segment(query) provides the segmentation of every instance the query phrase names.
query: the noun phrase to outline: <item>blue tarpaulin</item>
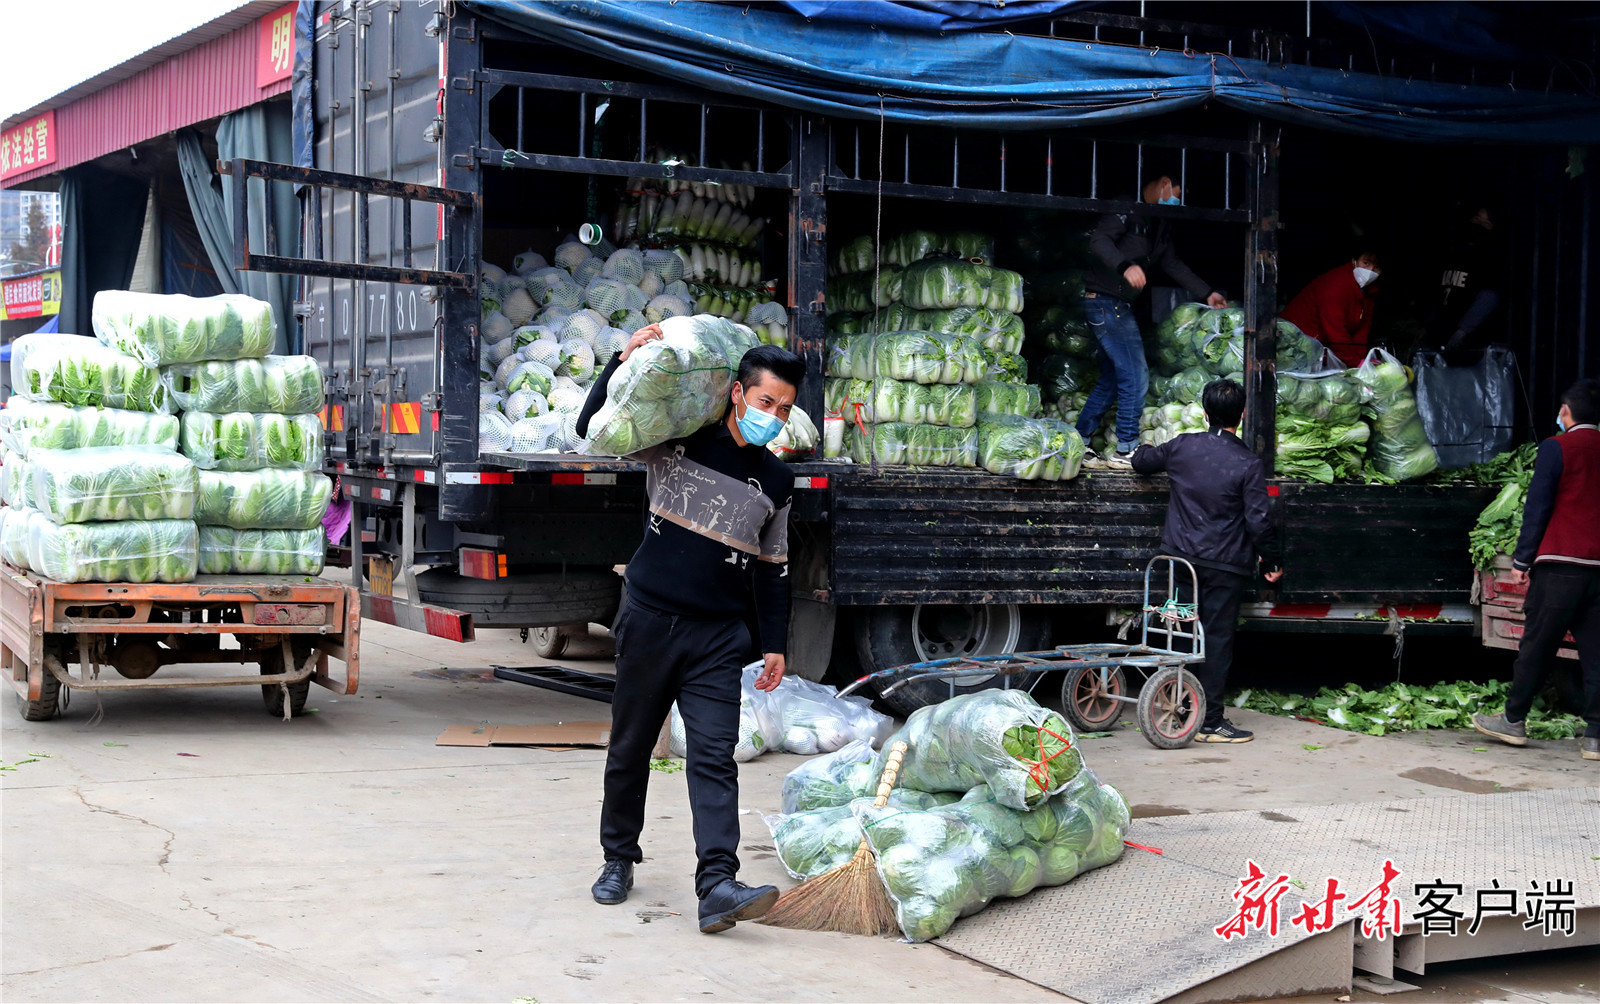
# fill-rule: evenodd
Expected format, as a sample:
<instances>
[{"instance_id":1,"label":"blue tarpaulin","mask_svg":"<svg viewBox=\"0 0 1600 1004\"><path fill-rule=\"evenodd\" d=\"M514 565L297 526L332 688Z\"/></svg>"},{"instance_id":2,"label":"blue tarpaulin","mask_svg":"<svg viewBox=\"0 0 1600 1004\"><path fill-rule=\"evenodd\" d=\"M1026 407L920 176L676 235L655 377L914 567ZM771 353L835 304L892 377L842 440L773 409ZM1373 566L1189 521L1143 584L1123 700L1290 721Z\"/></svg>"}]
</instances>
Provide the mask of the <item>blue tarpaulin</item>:
<instances>
[{"instance_id":1,"label":"blue tarpaulin","mask_svg":"<svg viewBox=\"0 0 1600 1004\"><path fill-rule=\"evenodd\" d=\"M474 9L513 28L601 57L704 88L825 115L999 130L1068 128L1180 112L1212 101L1260 115L1341 131L1424 142L1586 143L1600 141L1600 102L1569 95L1435 83L1298 66L1281 66L1204 52L1183 53L986 31L940 34L896 30L832 18L811 21L778 7L692 2L640 4L617 0L482 0Z\"/></svg>"},{"instance_id":2,"label":"blue tarpaulin","mask_svg":"<svg viewBox=\"0 0 1600 1004\"><path fill-rule=\"evenodd\" d=\"M777 0L772 6L786 9L807 18L861 24L890 29L942 32L974 30L1053 16L1075 7L1082 8L1091 5L1083 0Z\"/></svg>"}]
</instances>

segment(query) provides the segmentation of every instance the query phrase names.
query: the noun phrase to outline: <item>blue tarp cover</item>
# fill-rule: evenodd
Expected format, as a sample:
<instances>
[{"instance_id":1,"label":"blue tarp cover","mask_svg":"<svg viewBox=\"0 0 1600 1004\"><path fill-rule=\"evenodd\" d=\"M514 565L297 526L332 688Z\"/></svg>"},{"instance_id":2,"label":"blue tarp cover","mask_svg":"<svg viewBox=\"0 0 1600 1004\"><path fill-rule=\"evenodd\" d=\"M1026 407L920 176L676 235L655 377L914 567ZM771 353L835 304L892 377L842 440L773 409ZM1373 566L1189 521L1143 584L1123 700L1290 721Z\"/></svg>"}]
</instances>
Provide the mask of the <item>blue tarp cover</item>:
<instances>
[{"instance_id":1,"label":"blue tarp cover","mask_svg":"<svg viewBox=\"0 0 1600 1004\"><path fill-rule=\"evenodd\" d=\"M1017 35L993 31L944 34L899 30L838 19L809 20L778 7L693 2L635 4L627 0L483 0L472 5L478 12L529 34L686 83L825 115L1003 130L1046 129L1118 122L1181 111L1212 101L1256 114L1340 131L1427 142L1588 143L1600 140L1600 101L1539 91L1440 84L1297 66L1278 66L1216 54L1163 51Z\"/></svg>"}]
</instances>

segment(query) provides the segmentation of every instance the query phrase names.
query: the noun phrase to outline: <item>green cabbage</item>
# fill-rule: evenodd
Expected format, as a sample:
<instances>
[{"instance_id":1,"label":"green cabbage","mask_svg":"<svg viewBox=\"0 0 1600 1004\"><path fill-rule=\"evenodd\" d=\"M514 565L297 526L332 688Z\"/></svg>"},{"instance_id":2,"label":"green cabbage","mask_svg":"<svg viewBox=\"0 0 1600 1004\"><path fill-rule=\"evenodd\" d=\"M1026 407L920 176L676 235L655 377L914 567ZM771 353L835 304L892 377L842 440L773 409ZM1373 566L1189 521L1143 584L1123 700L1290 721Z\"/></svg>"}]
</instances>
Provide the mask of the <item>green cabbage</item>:
<instances>
[{"instance_id":1,"label":"green cabbage","mask_svg":"<svg viewBox=\"0 0 1600 1004\"><path fill-rule=\"evenodd\" d=\"M201 526L226 526L241 529L309 530L319 526L331 500L332 483L321 473L271 469L253 471L201 471L198 477L198 488L193 517Z\"/></svg>"},{"instance_id":2,"label":"green cabbage","mask_svg":"<svg viewBox=\"0 0 1600 1004\"><path fill-rule=\"evenodd\" d=\"M53 401L79 406L114 408L148 412L170 412L174 409L156 368L84 336L51 333L32 333L17 339L12 348L12 387L16 394L37 401Z\"/></svg>"},{"instance_id":3,"label":"green cabbage","mask_svg":"<svg viewBox=\"0 0 1600 1004\"><path fill-rule=\"evenodd\" d=\"M1037 385L1010 383L988 380L975 384L977 412L984 416L1000 414L1027 418L1037 416L1042 409L1040 389Z\"/></svg>"},{"instance_id":4,"label":"green cabbage","mask_svg":"<svg viewBox=\"0 0 1600 1004\"><path fill-rule=\"evenodd\" d=\"M1084 444L1076 429L1064 422L1041 418L1037 419L995 414L985 414L980 417L978 428L978 458L980 466L993 473L1028 480L1061 481L1077 477L1084 454Z\"/></svg>"},{"instance_id":5,"label":"green cabbage","mask_svg":"<svg viewBox=\"0 0 1600 1004\"><path fill-rule=\"evenodd\" d=\"M92 311L93 328L99 340L153 367L201 361L264 357L273 349L276 330L270 304L238 293L200 298L105 289L95 295Z\"/></svg>"},{"instance_id":6,"label":"green cabbage","mask_svg":"<svg viewBox=\"0 0 1600 1004\"><path fill-rule=\"evenodd\" d=\"M31 512L27 524L27 558L32 571L60 582L187 582L195 577L198 559L196 525L190 520L119 521L58 525L41 512Z\"/></svg>"},{"instance_id":7,"label":"green cabbage","mask_svg":"<svg viewBox=\"0 0 1600 1004\"><path fill-rule=\"evenodd\" d=\"M182 417L180 441L182 452L203 470L250 471L268 467L301 471L317 471L324 465L323 427L315 416L244 413L217 414L205 412L185 412Z\"/></svg>"},{"instance_id":8,"label":"green cabbage","mask_svg":"<svg viewBox=\"0 0 1600 1004\"><path fill-rule=\"evenodd\" d=\"M175 450L178 444L179 419L174 415L106 408L76 407L53 402L39 402L18 396L8 402L8 406L0 410L0 442L25 458L31 449L68 449L110 446L156 445Z\"/></svg>"},{"instance_id":9,"label":"green cabbage","mask_svg":"<svg viewBox=\"0 0 1600 1004\"><path fill-rule=\"evenodd\" d=\"M34 506L62 524L126 520L186 520L192 516L197 488L196 468L187 458L160 447L99 447L68 450L34 450L29 458Z\"/></svg>"},{"instance_id":10,"label":"green cabbage","mask_svg":"<svg viewBox=\"0 0 1600 1004\"><path fill-rule=\"evenodd\" d=\"M1275 454L1275 473L1283 477L1327 483L1358 478L1363 470L1365 448L1370 435L1369 427L1362 420L1341 424L1295 416L1280 409L1276 417L1277 442Z\"/></svg>"},{"instance_id":11,"label":"green cabbage","mask_svg":"<svg viewBox=\"0 0 1600 1004\"><path fill-rule=\"evenodd\" d=\"M928 467L976 467L977 443L977 429L962 429L931 425L913 425L902 423L869 423L864 427L855 425L850 432L850 453L855 462L862 464L923 466Z\"/></svg>"},{"instance_id":12,"label":"green cabbage","mask_svg":"<svg viewBox=\"0 0 1600 1004\"><path fill-rule=\"evenodd\" d=\"M324 565L326 542L321 528L301 530L265 529L235 529L230 527L200 526L198 532L198 561L200 573L208 574L320 575Z\"/></svg>"},{"instance_id":13,"label":"green cabbage","mask_svg":"<svg viewBox=\"0 0 1600 1004\"><path fill-rule=\"evenodd\" d=\"M1023 310L1023 280L1019 273L962 260L941 258L919 261L906 267L901 278L900 298L909 306L921 310L970 306L1019 313Z\"/></svg>"},{"instance_id":14,"label":"green cabbage","mask_svg":"<svg viewBox=\"0 0 1600 1004\"><path fill-rule=\"evenodd\" d=\"M162 368L162 380L180 409L187 411L315 414L324 404L323 376L320 364L313 357L302 356L267 356L263 358L176 364Z\"/></svg>"},{"instance_id":15,"label":"green cabbage","mask_svg":"<svg viewBox=\"0 0 1600 1004\"><path fill-rule=\"evenodd\" d=\"M1420 417L1411 383L1411 372L1392 355L1380 348L1374 348L1355 372L1355 378L1367 390L1365 408L1373 423L1373 434L1369 444L1367 457L1370 468L1382 479L1396 481L1410 480L1427 475L1438 468L1438 459Z\"/></svg>"}]
</instances>

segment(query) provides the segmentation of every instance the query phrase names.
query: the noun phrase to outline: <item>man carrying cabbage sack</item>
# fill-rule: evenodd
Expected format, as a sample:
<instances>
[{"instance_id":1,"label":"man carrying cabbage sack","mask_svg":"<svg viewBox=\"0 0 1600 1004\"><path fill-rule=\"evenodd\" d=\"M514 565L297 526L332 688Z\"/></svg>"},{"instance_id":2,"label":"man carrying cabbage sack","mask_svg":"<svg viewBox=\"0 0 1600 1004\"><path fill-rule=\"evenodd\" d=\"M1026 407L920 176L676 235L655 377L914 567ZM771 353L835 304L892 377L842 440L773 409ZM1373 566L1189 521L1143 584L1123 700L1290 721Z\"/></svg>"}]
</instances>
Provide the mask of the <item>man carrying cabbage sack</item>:
<instances>
[{"instance_id":1,"label":"man carrying cabbage sack","mask_svg":"<svg viewBox=\"0 0 1600 1004\"><path fill-rule=\"evenodd\" d=\"M1097 458L1090 456L1084 467L1128 470L1131 453L1139 440L1139 424L1148 388L1148 369L1133 304L1143 296L1148 284L1147 270L1157 268L1186 289L1194 298L1218 309L1227 305L1224 295L1213 289L1179 259L1166 220L1136 211L1129 214L1103 214L1090 238L1090 248L1100 262L1085 278L1084 306L1086 319L1099 344L1100 373L1075 425L1086 444L1097 429L1114 396L1117 403L1116 448ZM1181 206L1181 188L1165 175L1147 182L1142 192L1142 203Z\"/></svg>"},{"instance_id":2,"label":"man carrying cabbage sack","mask_svg":"<svg viewBox=\"0 0 1600 1004\"><path fill-rule=\"evenodd\" d=\"M767 913L779 895L775 886L749 887L735 879L739 864L738 775L734 757L741 696L741 670L752 647L744 615L754 602L765 665L755 687L770 692L783 680L788 626L787 529L794 479L788 467L766 448L786 424L805 373L805 361L778 346L756 346L742 356L723 421L633 455L646 465L648 505L645 539L627 566L623 601L615 622L616 682L601 815L602 872L591 889L596 902L612 906L627 900L640 850L651 750L675 700L688 732L687 777L698 861L695 879L700 931L714 934ZM639 347L663 336L658 325L640 329L596 381L576 423L579 436L587 436L590 419L605 402L612 375Z\"/></svg>"},{"instance_id":3,"label":"man carrying cabbage sack","mask_svg":"<svg viewBox=\"0 0 1600 1004\"><path fill-rule=\"evenodd\" d=\"M1263 463L1237 436L1245 405L1245 389L1235 381L1223 379L1206 384L1201 399L1210 426L1207 432L1182 434L1159 446L1143 445L1131 458L1132 468L1140 474L1168 473L1170 484L1169 507L1160 542L1164 552L1188 560L1195 568L1199 586L1198 613L1205 643L1205 661L1190 668L1205 690L1206 715L1194 741L1213 743L1250 742L1254 734L1225 720L1223 698L1232 659L1233 637L1240 609L1242 593L1259 564L1267 582L1275 583L1282 577L1281 556L1269 511Z\"/></svg>"}]
</instances>

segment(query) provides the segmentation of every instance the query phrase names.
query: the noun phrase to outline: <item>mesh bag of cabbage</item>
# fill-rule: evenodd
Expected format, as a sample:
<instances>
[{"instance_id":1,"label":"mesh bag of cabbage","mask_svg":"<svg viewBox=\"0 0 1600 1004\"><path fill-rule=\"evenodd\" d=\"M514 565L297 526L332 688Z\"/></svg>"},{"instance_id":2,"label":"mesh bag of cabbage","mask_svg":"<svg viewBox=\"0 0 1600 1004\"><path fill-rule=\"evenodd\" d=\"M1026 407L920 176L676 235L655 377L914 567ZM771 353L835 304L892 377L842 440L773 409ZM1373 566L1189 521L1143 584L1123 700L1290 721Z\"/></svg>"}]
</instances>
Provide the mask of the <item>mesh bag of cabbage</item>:
<instances>
[{"instance_id":1,"label":"mesh bag of cabbage","mask_svg":"<svg viewBox=\"0 0 1600 1004\"><path fill-rule=\"evenodd\" d=\"M563 418L561 414L549 413L519 420L511 427L509 452L518 454L533 453L559 453L563 446Z\"/></svg>"},{"instance_id":2,"label":"mesh bag of cabbage","mask_svg":"<svg viewBox=\"0 0 1600 1004\"><path fill-rule=\"evenodd\" d=\"M498 411L490 411L480 410L479 445L480 452L507 452L511 446L512 422L503 414Z\"/></svg>"},{"instance_id":3,"label":"mesh bag of cabbage","mask_svg":"<svg viewBox=\"0 0 1600 1004\"><path fill-rule=\"evenodd\" d=\"M585 245L575 240L569 240L558 247L553 256L554 264L569 271L584 260L592 256L590 249Z\"/></svg>"},{"instance_id":4,"label":"mesh bag of cabbage","mask_svg":"<svg viewBox=\"0 0 1600 1004\"><path fill-rule=\"evenodd\" d=\"M1074 778L1083 766L1072 729L1061 716L1040 706L1031 696L1019 690L988 690L964 695L916 711L901 730L884 743L885 750L898 740L909 744L899 783L919 790L964 792L987 782L1000 804L1019 809L1030 809L1046 801Z\"/></svg>"},{"instance_id":5,"label":"mesh bag of cabbage","mask_svg":"<svg viewBox=\"0 0 1600 1004\"><path fill-rule=\"evenodd\" d=\"M590 445L597 453L621 457L697 431L724 415L733 381L743 354L758 343L753 331L741 325L707 315L662 320L663 337L638 348L614 373L607 387L607 400L590 422Z\"/></svg>"},{"instance_id":6,"label":"mesh bag of cabbage","mask_svg":"<svg viewBox=\"0 0 1600 1004\"><path fill-rule=\"evenodd\" d=\"M626 248L615 251L606 261L601 274L619 279L626 283L637 286L645 274L645 263L643 254L639 250Z\"/></svg>"},{"instance_id":7,"label":"mesh bag of cabbage","mask_svg":"<svg viewBox=\"0 0 1600 1004\"><path fill-rule=\"evenodd\" d=\"M600 259L592 257L584 260L574 267L571 274L574 282L581 286L587 286L592 280L601 276L604 269L604 262Z\"/></svg>"},{"instance_id":8,"label":"mesh bag of cabbage","mask_svg":"<svg viewBox=\"0 0 1600 1004\"><path fill-rule=\"evenodd\" d=\"M550 410L547 399L539 392L526 387L510 394L503 403L501 410L514 421L544 415Z\"/></svg>"},{"instance_id":9,"label":"mesh bag of cabbage","mask_svg":"<svg viewBox=\"0 0 1600 1004\"><path fill-rule=\"evenodd\" d=\"M875 807L869 798L855 799L850 807L874 853L877 869L895 906L896 920L909 941L924 941L941 936L959 918L981 911L993 898L1021 896L1038 887L1060 885L1089 870L1109 864L1121 856L1130 816L1125 800L1113 787L1100 784L1091 771L1083 768L1051 802L1028 812L1004 805L987 784L973 787L957 802L924 810L893 806Z\"/></svg>"},{"instance_id":10,"label":"mesh bag of cabbage","mask_svg":"<svg viewBox=\"0 0 1600 1004\"><path fill-rule=\"evenodd\" d=\"M643 262L645 269L659 277L665 285L684 278L684 267L682 259L669 249L648 249L643 252Z\"/></svg>"}]
</instances>

